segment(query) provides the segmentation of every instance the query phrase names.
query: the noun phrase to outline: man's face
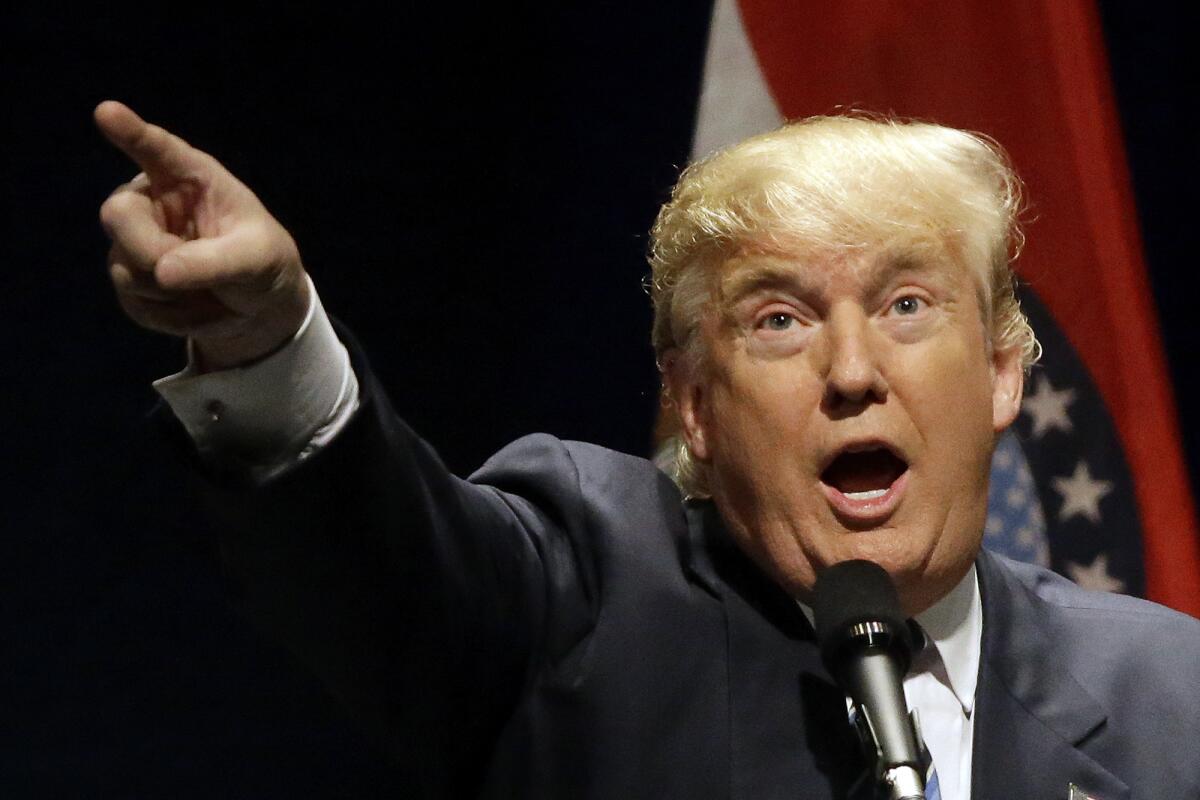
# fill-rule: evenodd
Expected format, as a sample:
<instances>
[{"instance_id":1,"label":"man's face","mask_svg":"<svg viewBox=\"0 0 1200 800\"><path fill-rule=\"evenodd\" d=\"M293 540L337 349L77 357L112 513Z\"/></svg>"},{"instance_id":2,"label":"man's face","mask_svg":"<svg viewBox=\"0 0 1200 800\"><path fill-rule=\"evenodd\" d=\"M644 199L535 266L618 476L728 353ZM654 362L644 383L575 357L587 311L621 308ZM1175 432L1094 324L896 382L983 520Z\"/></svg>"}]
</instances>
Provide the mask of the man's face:
<instances>
[{"instance_id":1,"label":"man's face","mask_svg":"<svg viewBox=\"0 0 1200 800\"><path fill-rule=\"evenodd\" d=\"M967 570L979 547L985 519L989 465L996 434L1011 422L1019 409L1023 373L1017 352L990 353L974 281L967 269L945 257L874 251L821 257L747 255L729 260L719 270L717 300L700 327L707 358L684 377L669 375L693 456L709 465L713 499L740 546L796 598L807 599L819 569L850 558L865 558L879 563L894 577L907 613L918 613L949 591Z\"/></svg>"}]
</instances>

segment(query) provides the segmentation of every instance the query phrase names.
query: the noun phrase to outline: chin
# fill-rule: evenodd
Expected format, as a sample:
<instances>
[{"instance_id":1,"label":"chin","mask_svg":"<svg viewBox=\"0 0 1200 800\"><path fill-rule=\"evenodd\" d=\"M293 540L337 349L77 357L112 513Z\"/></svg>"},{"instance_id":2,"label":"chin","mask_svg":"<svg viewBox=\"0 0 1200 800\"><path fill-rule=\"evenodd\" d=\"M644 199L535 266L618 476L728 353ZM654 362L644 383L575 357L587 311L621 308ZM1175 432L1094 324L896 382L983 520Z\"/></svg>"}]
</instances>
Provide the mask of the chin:
<instances>
[{"instance_id":1,"label":"chin","mask_svg":"<svg viewBox=\"0 0 1200 800\"><path fill-rule=\"evenodd\" d=\"M822 560L821 568L840 562L855 559L872 561L885 569L896 585L906 612L911 615L922 611L951 589L966 571L971 561L968 557L951 562L941 558L936 546L937 542L913 532L902 532L894 528L850 532L838 535L845 538L834 550L833 557Z\"/></svg>"}]
</instances>

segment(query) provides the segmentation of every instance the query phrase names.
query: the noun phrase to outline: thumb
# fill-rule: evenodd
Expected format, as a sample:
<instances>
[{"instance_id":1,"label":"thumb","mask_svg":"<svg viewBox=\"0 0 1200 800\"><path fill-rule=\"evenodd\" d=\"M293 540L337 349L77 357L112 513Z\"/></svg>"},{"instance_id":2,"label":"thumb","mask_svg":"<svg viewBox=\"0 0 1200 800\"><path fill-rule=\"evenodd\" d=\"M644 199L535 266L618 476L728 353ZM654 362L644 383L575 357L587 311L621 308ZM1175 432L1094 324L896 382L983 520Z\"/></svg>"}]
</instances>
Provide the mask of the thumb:
<instances>
[{"instance_id":1,"label":"thumb","mask_svg":"<svg viewBox=\"0 0 1200 800\"><path fill-rule=\"evenodd\" d=\"M188 241L164 254L155 265L155 278L162 288L174 291L217 288L237 284L252 290L257 284L265 291L270 288L287 263L286 253L281 252L280 244L256 225L248 224L237 227L222 236Z\"/></svg>"}]
</instances>

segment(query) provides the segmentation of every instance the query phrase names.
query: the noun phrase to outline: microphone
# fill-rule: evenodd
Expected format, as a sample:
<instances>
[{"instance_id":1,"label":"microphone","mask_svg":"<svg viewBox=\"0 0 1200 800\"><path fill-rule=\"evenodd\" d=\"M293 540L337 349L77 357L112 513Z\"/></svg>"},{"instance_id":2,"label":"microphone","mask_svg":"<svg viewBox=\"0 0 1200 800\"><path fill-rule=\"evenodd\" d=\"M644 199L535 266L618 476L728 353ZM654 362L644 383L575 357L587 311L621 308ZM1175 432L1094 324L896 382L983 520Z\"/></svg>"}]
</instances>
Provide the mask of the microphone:
<instances>
[{"instance_id":1,"label":"microphone","mask_svg":"<svg viewBox=\"0 0 1200 800\"><path fill-rule=\"evenodd\" d=\"M874 748L876 783L889 800L925 800L925 785L921 748L903 695L902 681L911 661L912 637L892 581L884 569L871 561L853 560L835 564L819 574L814 590L813 610L818 643L825 666L854 703L867 745Z\"/></svg>"}]
</instances>

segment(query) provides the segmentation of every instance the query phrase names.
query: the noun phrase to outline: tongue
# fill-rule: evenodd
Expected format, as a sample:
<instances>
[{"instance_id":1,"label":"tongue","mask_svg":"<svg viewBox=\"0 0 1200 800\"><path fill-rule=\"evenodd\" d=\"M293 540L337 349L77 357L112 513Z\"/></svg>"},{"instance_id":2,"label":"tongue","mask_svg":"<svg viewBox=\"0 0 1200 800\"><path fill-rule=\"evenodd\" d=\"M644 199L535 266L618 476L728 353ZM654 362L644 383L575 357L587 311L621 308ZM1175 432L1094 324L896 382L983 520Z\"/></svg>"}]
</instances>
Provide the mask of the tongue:
<instances>
[{"instance_id":1,"label":"tongue","mask_svg":"<svg viewBox=\"0 0 1200 800\"><path fill-rule=\"evenodd\" d=\"M825 482L845 494L853 494L886 490L904 471L906 465L886 450L876 450L862 453L848 453L838 457L821 477Z\"/></svg>"}]
</instances>

